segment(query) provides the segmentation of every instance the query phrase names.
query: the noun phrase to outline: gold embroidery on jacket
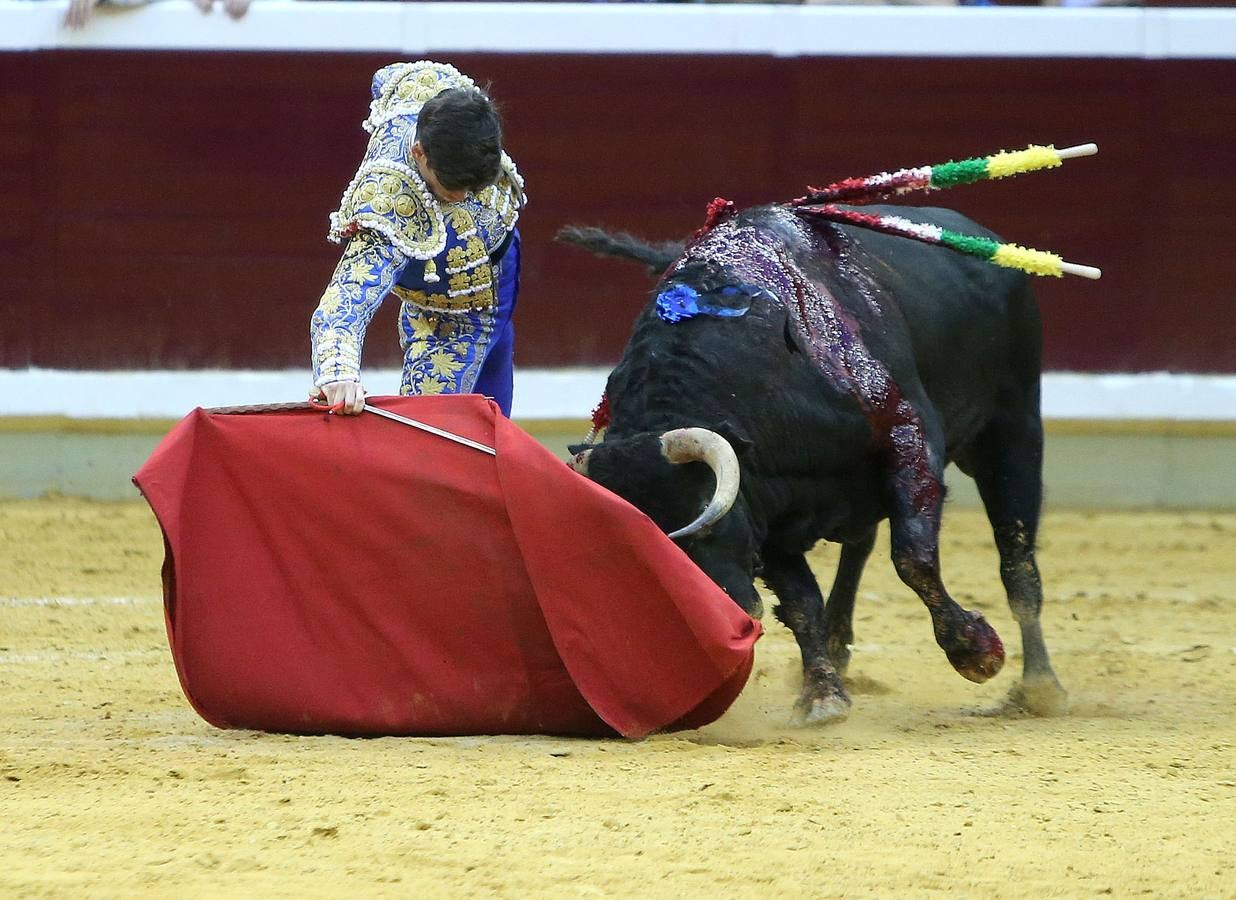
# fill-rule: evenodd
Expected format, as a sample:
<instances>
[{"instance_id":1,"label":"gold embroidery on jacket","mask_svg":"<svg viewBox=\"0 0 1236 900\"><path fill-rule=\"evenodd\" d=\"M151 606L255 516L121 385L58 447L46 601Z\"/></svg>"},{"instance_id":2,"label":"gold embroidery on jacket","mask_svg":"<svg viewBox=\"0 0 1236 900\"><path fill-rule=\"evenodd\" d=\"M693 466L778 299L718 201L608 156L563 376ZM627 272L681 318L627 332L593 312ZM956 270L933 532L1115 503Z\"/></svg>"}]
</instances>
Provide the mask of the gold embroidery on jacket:
<instances>
[{"instance_id":1,"label":"gold embroidery on jacket","mask_svg":"<svg viewBox=\"0 0 1236 900\"><path fill-rule=\"evenodd\" d=\"M408 168L378 161L363 168L343 198L335 221L351 223L356 227L371 228L386 235L406 254L419 259L428 259L441 251L446 239L443 220L420 178Z\"/></svg>"},{"instance_id":2,"label":"gold embroidery on jacket","mask_svg":"<svg viewBox=\"0 0 1236 900\"><path fill-rule=\"evenodd\" d=\"M495 304L492 266L486 261L484 265L477 268L471 277L466 272L453 275L448 283L449 291L441 293L412 289L396 284L392 289L395 294L405 305L425 310L445 312L491 310Z\"/></svg>"}]
</instances>

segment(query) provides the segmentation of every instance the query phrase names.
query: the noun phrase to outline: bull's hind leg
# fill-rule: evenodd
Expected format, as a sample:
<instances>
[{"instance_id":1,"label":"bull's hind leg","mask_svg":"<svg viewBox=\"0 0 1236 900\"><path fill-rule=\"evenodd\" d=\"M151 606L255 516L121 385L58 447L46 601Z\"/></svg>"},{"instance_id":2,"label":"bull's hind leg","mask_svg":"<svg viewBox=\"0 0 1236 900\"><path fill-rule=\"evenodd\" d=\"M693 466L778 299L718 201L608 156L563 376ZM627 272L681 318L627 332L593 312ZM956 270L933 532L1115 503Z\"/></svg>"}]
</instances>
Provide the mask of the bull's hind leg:
<instances>
[{"instance_id":1,"label":"bull's hind leg","mask_svg":"<svg viewBox=\"0 0 1236 900\"><path fill-rule=\"evenodd\" d=\"M763 558L763 579L779 600L774 614L793 632L800 649L803 668L803 686L794 711L794 724L812 724L840 720L848 714L851 702L844 688L840 674L829 655L827 634L824 626L823 599L817 582L802 553L766 552Z\"/></svg>"},{"instance_id":2,"label":"bull's hind leg","mask_svg":"<svg viewBox=\"0 0 1236 900\"><path fill-rule=\"evenodd\" d=\"M1041 506L1043 431L1037 407L1037 383L1028 398L1031 404L1001 403L1001 411L966 452L963 467L974 478L986 509L1000 557L1000 571L1010 607L1020 627L1023 651L1023 679L1010 693L1010 705L1040 715L1061 715L1068 711L1067 695L1052 669L1041 628L1042 587L1035 556L1035 545Z\"/></svg>"}]
</instances>

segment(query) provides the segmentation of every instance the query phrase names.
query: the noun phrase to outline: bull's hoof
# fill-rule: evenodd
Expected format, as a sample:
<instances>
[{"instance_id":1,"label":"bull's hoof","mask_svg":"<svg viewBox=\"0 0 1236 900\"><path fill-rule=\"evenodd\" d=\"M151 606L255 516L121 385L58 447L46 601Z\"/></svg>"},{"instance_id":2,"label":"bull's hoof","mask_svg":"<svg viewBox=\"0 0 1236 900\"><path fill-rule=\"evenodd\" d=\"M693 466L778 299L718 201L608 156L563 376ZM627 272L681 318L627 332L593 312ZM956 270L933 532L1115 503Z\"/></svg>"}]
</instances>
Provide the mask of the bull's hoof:
<instances>
[{"instance_id":1,"label":"bull's hoof","mask_svg":"<svg viewBox=\"0 0 1236 900\"><path fill-rule=\"evenodd\" d=\"M843 695L829 694L822 696L802 696L796 704L790 721L793 727L802 727L824 725L842 721L848 716L852 704L849 698Z\"/></svg>"},{"instance_id":2,"label":"bull's hoof","mask_svg":"<svg viewBox=\"0 0 1236 900\"><path fill-rule=\"evenodd\" d=\"M1013 710L1018 710L1031 715L1045 717L1055 717L1067 715L1069 711L1069 702L1068 693L1055 678L1048 678L1025 680L1011 689L1005 704Z\"/></svg>"},{"instance_id":3,"label":"bull's hoof","mask_svg":"<svg viewBox=\"0 0 1236 900\"><path fill-rule=\"evenodd\" d=\"M939 642L956 671L968 680L981 684L1000 672L1005 658L1003 645L998 635L979 612L963 611L964 617L962 625Z\"/></svg>"}]
</instances>

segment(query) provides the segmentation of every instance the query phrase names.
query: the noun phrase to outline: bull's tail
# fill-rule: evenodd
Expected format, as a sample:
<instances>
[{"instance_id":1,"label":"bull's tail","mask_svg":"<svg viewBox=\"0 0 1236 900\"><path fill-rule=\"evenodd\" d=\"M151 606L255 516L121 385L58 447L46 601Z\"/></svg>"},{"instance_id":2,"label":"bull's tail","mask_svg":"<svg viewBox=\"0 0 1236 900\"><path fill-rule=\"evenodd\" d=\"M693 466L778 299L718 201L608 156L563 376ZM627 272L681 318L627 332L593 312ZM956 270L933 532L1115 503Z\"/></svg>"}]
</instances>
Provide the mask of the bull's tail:
<instances>
[{"instance_id":1,"label":"bull's tail","mask_svg":"<svg viewBox=\"0 0 1236 900\"><path fill-rule=\"evenodd\" d=\"M569 225L559 229L556 240L577 245L598 254L636 261L647 265L653 274L660 274L682 254L685 244L681 242L670 241L655 244L623 232L608 232L601 228Z\"/></svg>"}]
</instances>

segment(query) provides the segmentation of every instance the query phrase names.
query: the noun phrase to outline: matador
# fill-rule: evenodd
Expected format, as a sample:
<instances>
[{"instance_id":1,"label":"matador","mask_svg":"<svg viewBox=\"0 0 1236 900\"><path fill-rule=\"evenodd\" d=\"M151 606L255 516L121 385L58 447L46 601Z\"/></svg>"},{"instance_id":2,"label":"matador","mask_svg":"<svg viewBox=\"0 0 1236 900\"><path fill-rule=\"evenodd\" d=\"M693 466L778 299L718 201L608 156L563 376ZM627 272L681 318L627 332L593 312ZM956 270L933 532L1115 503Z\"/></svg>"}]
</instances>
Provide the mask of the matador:
<instances>
[{"instance_id":1,"label":"matador","mask_svg":"<svg viewBox=\"0 0 1236 900\"><path fill-rule=\"evenodd\" d=\"M401 302L398 325L404 360L400 394L481 393L493 398L509 417L512 396L513 312L518 296L520 245L516 222L525 201L522 178L501 146L501 125L490 99L466 76L450 65L429 61L388 65L373 76L370 114L362 125L371 134L366 154L330 220L329 238L346 249L311 319L314 397L324 397L347 413L360 413L364 402L360 371L365 330L386 295L393 292Z\"/></svg>"}]
</instances>

